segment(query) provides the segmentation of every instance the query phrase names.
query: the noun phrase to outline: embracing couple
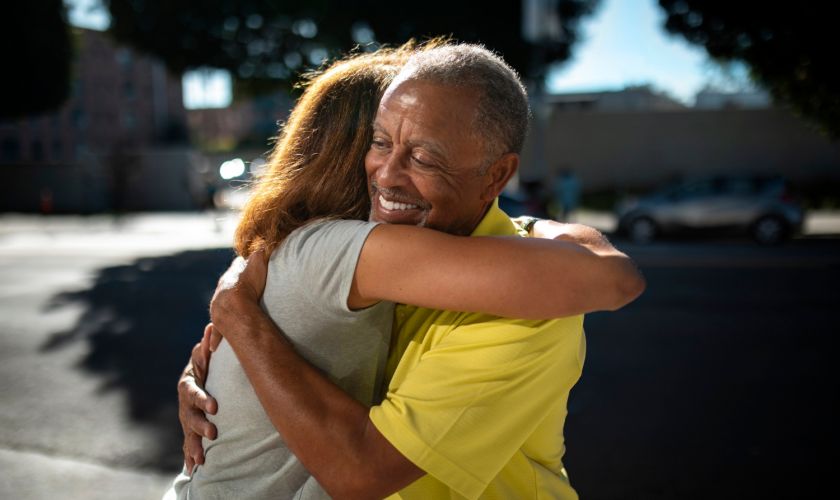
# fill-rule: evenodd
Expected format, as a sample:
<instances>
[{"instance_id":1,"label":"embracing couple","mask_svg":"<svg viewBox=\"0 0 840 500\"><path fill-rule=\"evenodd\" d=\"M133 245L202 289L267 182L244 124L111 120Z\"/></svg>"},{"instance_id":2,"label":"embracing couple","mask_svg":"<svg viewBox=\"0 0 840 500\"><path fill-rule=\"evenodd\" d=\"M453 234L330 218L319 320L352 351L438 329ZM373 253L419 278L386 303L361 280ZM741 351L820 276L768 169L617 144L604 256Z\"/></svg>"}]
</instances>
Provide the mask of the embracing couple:
<instances>
[{"instance_id":1,"label":"embracing couple","mask_svg":"<svg viewBox=\"0 0 840 500\"><path fill-rule=\"evenodd\" d=\"M563 466L563 429L569 392L581 374L585 353L583 313L620 308L640 295L645 285L633 262L592 228L523 217L513 220L498 208L497 196L517 170L529 119L527 96L519 77L504 61L481 46L436 41L347 57L312 77L279 137L264 175L258 180L236 233L237 259L220 281L211 304L211 321L179 383L180 417L185 433L185 466L165 498L487 498L577 498Z\"/></svg>"}]
</instances>

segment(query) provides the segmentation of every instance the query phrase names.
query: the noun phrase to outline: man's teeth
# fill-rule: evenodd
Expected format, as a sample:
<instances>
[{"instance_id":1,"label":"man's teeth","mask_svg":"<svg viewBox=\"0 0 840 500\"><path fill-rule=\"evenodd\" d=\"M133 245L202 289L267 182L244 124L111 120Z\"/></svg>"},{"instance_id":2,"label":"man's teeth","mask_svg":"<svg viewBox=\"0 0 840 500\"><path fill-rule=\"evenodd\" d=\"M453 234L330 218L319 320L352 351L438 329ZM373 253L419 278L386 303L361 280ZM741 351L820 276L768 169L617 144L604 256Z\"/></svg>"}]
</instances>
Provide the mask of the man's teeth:
<instances>
[{"instance_id":1,"label":"man's teeth","mask_svg":"<svg viewBox=\"0 0 840 500\"><path fill-rule=\"evenodd\" d=\"M419 207L416 205L397 202L392 202L386 199L380 194L379 199L380 205L384 208L388 210L401 210L416 209Z\"/></svg>"}]
</instances>

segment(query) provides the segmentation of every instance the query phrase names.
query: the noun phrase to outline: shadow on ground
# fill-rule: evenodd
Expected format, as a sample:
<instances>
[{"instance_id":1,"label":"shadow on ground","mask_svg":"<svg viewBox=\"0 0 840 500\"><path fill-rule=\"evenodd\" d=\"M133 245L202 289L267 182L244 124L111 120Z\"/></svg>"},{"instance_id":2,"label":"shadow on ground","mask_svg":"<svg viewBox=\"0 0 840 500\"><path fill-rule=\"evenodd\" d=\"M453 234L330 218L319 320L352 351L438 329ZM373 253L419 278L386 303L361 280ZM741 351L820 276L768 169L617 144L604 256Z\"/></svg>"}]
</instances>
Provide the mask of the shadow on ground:
<instances>
[{"instance_id":1,"label":"shadow on ground","mask_svg":"<svg viewBox=\"0 0 840 500\"><path fill-rule=\"evenodd\" d=\"M180 252L171 256L140 258L131 264L100 269L90 289L62 293L53 297L46 307L50 310L71 304L84 306L84 312L76 324L66 330L54 333L42 347L43 352L58 349L71 343L84 342L89 344L89 353L82 359L80 367L102 377L101 391L123 390L127 392L131 416L138 424L152 427L159 435L158 443L164 443L157 452L151 445L148 463L137 464L169 471L176 470L180 463L181 433L177 418L176 381L188 358L191 347L199 340L208 318L208 305L218 278L234 257L230 248Z\"/></svg>"}]
</instances>

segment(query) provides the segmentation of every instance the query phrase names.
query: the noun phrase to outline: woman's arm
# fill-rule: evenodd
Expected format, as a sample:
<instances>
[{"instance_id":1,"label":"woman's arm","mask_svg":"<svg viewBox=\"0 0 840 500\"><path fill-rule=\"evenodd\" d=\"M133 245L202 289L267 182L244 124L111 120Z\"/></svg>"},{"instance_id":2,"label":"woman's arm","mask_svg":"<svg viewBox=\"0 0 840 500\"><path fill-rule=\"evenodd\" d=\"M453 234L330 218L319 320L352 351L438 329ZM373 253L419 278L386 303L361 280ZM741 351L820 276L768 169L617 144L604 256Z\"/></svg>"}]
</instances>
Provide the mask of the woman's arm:
<instances>
[{"instance_id":1,"label":"woman's arm","mask_svg":"<svg viewBox=\"0 0 840 500\"><path fill-rule=\"evenodd\" d=\"M351 308L362 308L381 299L439 309L482 312L526 319L540 319L567 316L601 310L615 310L635 299L644 289L644 281L633 262L607 242L596 230L584 226L554 223L558 226L540 222L533 228L541 234L555 239L505 237L463 237L412 226L380 225L373 229L362 249L348 303Z\"/></svg>"}]
</instances>

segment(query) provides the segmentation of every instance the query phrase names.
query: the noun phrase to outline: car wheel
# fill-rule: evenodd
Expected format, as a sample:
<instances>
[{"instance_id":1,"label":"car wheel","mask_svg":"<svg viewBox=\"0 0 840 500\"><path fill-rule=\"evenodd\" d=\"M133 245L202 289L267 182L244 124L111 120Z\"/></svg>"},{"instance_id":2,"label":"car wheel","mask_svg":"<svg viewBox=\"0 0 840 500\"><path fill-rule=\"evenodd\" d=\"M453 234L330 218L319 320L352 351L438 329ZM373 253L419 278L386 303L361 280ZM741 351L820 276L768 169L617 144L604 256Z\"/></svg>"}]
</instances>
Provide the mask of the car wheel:
<instances>
[{"instance_id":1,"label":"car wheel","mask_svg":"<svg viewBox=\"0 0 840 500\"><path fill-rule=\"evenodd\" d=\"M637 217L631 221L628 227L628 232L631 240L637 243L650 243L656 236L658 229L653 220L648 217Z\"/></svg>"},{"instance_id":2,"label":"car wheel","mask_svg":"<svg viewBox=\"0 0 840 500\"><path fill-rule=\"evenodd\" d=\"M770 245L780 243L786 239L788 235L788 225L779 216L763 216L753 224L751 231L753 239L758 243Z\"/></svg>"}]
</instances>

